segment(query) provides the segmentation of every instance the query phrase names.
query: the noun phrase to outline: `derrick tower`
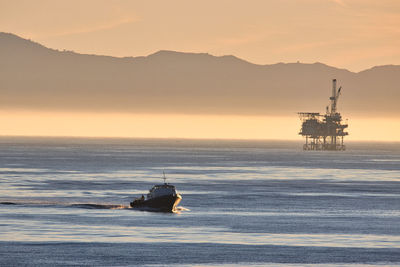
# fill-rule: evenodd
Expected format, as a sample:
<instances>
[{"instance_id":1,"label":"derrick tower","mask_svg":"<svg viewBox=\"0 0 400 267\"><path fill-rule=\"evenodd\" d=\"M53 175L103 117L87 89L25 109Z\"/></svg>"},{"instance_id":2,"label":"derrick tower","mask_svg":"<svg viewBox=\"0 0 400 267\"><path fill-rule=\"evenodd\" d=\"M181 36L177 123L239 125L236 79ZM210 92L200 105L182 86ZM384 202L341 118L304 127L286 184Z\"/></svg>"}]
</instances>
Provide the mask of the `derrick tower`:
<instances>
[{"instance_id":1,"label":"derrick tower","mask_svg":"<svg viewBox=\"0 0 400 267\"><path fill-rule=\"evenodd\" d=\"M349 126L346 124L342 124L342 119L341 114L337 112L337 104L342 88L336 89L336 79L333 79L332 84L332 95L330 98L330 104L326 108L326 114L322 115L319 113L302 112L298 113L302 122L302 126L299 135L306 137L306 142L303 146L303 150L331 150L335 151L340 150L345 150L345 146L343 142L344 136L349 134L344 130Z\"/></svg>"}]
</instances>

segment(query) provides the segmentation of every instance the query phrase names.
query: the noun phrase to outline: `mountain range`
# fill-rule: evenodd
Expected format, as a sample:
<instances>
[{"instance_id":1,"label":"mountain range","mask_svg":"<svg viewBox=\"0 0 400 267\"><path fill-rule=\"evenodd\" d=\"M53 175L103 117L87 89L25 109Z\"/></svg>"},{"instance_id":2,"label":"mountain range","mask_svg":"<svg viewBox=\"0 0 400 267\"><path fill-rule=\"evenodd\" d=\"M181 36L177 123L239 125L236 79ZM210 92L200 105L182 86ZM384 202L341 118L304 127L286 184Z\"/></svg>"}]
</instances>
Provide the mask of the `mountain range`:
<instances>
[{"instance_id":1,"label":"mountain range","mask_svg":"<svg viewBox=\"0 0 400 267\"><path fill-rule=\"evenodd\" d=\"M357 73L319 63L308 64L302 63L280 63L268 65L256 65L231 55L225 56L215 56L204 53L186 53L171 51L160 51L148 56L119 58L107 56L80 54L72 51L61 51L52 49L10 33L0 33L0 105L2 109L12 108L34 110L153 113L201 114L264 115L294 115L298 112L324 112L329 102L332 79L337 79L338 86L342 86L342 94L339 100L338 108L342 115L349 117L353 115L370 116L400 116L400 65L377 66Z\"/></svg>"}]
</instances>

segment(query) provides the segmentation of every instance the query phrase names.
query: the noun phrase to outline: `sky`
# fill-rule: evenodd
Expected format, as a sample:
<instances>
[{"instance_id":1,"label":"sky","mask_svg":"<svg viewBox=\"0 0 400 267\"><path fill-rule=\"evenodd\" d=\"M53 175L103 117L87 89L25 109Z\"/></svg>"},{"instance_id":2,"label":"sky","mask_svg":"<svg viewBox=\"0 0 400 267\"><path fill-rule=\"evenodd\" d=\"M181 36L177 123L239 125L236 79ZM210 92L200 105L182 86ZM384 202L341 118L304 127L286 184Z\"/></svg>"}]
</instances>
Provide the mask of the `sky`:
<instances>
[{"instance_id":1,"label":"sky","mask_svg":"<svg viewBox=\"0 0 400 267\"><path fill-rule=\"evenodd\" d=\"M57 50L71 50L79 53L118 56L145 56L161 50L208 53L216 56L233 55L256 64L266 64L298 62L307 63L321 62L332 66L357 72L379 65L400 64L400 0L281 0L204 0L200 1L182 0L148 0L144 1L126 0L18 0L8 1L0 0L0 31L13 33ZM301 140L298 134L301 124L296 114L290 117L234 116L167 114L122 114L74 113L0 110L0 131L2 135L106 136L139 137L229 138L242 139L286 139ZM400 141L400 119L354 118L349 121L350 140L373 140Z\"/></svg>"},{"instance_id":2,"label":"sky","mask_svg":"<svg viewBox=\"0 0 400 267\"><path fill-rule=\"evenodd\" d=\"M50 48L71 50L81 53L98 54L116 56L145 56L160 50L170 50L188 52L203 52L215 55L233 55L256 64L273 64L279 62L302 62L307 63L322 62L329 65L357 72L377 65L400 64L400 1L396 0L237 0L204 0L200 1L182 0L150 0L146 1L124 0L40 0L34 1L26 0L0 1L0 19L1 31L13 33L25 38L29 38Z\"/></svg>"}]
</instances>

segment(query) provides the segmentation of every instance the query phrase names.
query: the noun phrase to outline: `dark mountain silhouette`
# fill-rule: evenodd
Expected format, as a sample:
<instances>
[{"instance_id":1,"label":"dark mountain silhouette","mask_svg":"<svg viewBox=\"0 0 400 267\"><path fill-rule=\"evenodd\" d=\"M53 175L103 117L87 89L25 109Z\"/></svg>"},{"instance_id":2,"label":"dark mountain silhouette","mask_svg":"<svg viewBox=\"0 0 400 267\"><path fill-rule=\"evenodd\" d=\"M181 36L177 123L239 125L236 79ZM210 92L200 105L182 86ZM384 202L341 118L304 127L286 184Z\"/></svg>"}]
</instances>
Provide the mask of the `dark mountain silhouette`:
<instances>
[{"instance_id":1,"label":"dark mountain silhouette","mask_svg":"<svg viewBox=\"0 0 400 267\"><path fill-rule=\"evenodd\" d=\"M399 100L400 96L400 66L380 66L356 73L328 66L321 63L307 64L297 63L265 65L256 65L232 56L217 57L207 54L184 53L168 51L160 51L146 57L120 58L105 56L77 54L71 51L60 51L47 48L39 44L8 33L0 33L0 104L2 108L46 109L51 110L162 113L232 114L253 115L288 115L300 111L324 112L331 92L331 81L334 77L343 88L338 109L346 116L350 114L386 116L391 115L400 116Z\"/></svg>"}]
</instances>

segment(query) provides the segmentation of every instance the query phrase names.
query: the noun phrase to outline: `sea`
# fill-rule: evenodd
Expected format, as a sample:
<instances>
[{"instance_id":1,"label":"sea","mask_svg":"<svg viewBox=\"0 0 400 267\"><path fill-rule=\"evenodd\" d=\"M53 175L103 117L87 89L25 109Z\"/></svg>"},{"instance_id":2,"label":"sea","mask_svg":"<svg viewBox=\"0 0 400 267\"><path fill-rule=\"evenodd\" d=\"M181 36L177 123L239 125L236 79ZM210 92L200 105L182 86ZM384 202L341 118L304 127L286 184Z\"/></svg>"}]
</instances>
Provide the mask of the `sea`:
<instances>
[{"instance_id":1,"label":"sea","mask_svg":"<svg viewBox=\"0 0 400 267\"><path fill-rule=\"evenodd\" d=\"M10 137L0 137L0 266L400 266L400 143L388 143L348 142L346 151L302 151L302 141L197 140L183 139L153 139ZM163 183L163 171L169 184L174 184L183 198L175 213L162 213L136 210L129 207L129 202L147 192L154 185Z\"/></svg>"}]
</instances>

